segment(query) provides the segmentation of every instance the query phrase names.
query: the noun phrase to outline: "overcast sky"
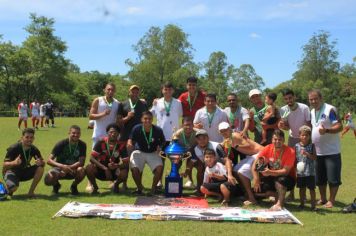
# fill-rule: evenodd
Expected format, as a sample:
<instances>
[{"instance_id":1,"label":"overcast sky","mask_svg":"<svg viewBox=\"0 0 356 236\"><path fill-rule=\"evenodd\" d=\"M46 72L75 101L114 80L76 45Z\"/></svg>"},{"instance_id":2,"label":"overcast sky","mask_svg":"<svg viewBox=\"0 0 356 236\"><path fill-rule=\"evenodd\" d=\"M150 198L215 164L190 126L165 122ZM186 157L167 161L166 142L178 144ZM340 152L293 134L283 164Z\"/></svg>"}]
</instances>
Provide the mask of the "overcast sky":
<instances>
[{"instance_id":1,"label":"overcast sky","mask_svg":"<svg viewBox=\"0 0 356 236\"><path fill-rule=\"evenodd\" d=\"M234 0L209 1L179 0L154 1L148 0L143 1L93 0L58 0L54 1L38 0L0 0L0 32L3 36L3 40L9 40L16 44L21 44L27 36L23 28L29 23L29 13L34 13L55 19L55 34L67 43L68 49L66 56L84 71L95 71L125 74L129 68L124 63L127 58L135 59L137 54L131 49L151 26L163 27L168 24L176 24L189 34L189 39L194 49L194 62L203 62L208 60L210 53L217 51L223 51L227 56L229 63L237 67L243 64L251 64L266 83L266 87L273 87L286 80L290 79L297 68L297 63L302 57L301 47L306 44L313 34L322 30L330 32L332 40L338 40L337 48L341 64L352 63L352 59L356 56L356 1L348 0L283 1L279 0L262 1L254 0L246 1Z\"/></svg>"}]
</instances>

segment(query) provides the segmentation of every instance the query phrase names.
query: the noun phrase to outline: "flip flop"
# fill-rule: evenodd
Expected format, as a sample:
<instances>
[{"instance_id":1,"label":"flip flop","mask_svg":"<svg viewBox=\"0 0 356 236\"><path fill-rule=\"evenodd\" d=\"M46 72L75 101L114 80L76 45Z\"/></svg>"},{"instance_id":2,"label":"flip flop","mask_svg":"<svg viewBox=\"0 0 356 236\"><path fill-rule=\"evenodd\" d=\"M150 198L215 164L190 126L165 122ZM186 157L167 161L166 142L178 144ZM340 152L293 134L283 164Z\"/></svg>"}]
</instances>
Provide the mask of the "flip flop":
<instances>
[{"instance_id":1,"label":"flip flop","mask_svg":"<svg viewBox=\"0 0 356 236\"><path fill-rule=\"evenodd\" d=\"M247 200L243 202L244 207L245 206L256 205L257 202L253 202L249 200Z\"/></svg>"},{"instance_id":2,"label":"flip flop","mask_svg":"<svg viewBox=\"0 0 356 236\"><path fill-rule=\"evenodd\" d=\"M317 201L317 205L324 205L328 202L326 201L322 201L321 199Z\"/></svg>"},{"instance_id":3,"label":"flip flop","mask_svg":"<svg viewBox=\"0 0 356 236\"><path fill-rule=\"evenodd\" d=\"M328 209L333 208L333 204L329 201L322 206L325 208L330 208Z\"/></svg>"}]
</instances>

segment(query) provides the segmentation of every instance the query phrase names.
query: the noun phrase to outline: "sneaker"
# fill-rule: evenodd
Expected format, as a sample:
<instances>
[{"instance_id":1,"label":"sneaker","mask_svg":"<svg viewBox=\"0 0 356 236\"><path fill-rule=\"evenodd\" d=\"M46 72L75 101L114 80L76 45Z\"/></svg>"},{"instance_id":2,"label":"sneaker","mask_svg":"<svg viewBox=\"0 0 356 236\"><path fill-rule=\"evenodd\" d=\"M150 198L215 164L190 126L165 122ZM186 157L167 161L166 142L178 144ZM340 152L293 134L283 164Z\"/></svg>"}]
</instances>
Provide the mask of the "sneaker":
<instances>
[{"instance_id":1,"label":"sneaker","mask_svg":"<svg viewBox=\"0 0 356 236\"><path fill-rule=\"evenodd\" d=\"M61 184L57 183L58 184L53 185L53 190L51 191L55 194L58 194L60 187L61 189Z\"/></svg>"},{"instance_id":2,"label":"sneaker","mask_svg":"<svg viewBox=\"0 0 356 236\"><path fill-rule=\"evenodd\" d=\"M162 183L163 182L159 181L156 186L158 189L162 189L163 187Z\"/></svg>"},{"instance_id":3,"label":"sneaker","mask_svg":"<svg viewBox=\"0 0 356 236\"><path fill-rule=\"evenodd\" d=\"M190 189L195 189L196 187L192 181L190 180L188 180L184 185L185 188Z\"/></svg>"},{"instance_id":4,"label":"sneaker","mask_svg":"<svg viewBox=\"0 0 356 236\"><path fill-rule=\"evenodd\" d=\"M72 196L73 195L79 195L78 188L77 190L77 185L72 184L70 188Z\"/></svg>"},{"instance_id":5,"label":"sneaker","mask_svg":"<svg viewBox=\"0 0 356 236\"><path fill-rule=\"evenodd\" d=\"M347 206L342 209L342 212L345 213L356 213L356 199L355 197L354 202Z\"/></svg>"},{"instance_id":6,"label":"sneaker","mask_svg":"<svg viewBox=\"0 0 356 236\"><path fill-rule=\"evenodd\" d=\"M96 195L101 193L99 192L97 187L95 188L94 186L93 189L91 193L92 195Z\"/></svg>"}]
</instances>

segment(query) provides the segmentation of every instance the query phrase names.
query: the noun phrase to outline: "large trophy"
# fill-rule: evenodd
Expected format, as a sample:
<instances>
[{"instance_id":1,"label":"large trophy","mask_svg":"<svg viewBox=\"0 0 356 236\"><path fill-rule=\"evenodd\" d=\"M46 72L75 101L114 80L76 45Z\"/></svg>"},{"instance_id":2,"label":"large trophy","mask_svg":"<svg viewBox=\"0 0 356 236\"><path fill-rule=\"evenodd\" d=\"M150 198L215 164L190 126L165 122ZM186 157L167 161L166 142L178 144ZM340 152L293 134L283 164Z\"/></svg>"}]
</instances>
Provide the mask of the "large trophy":
<instances>
[{"instance_id":1,"label":"large trophy","mask_svg":"<svg viewBox=\"0 0 356 236\"><path fill-rule=\"evenodd\" d=\"M160 151L160 157L170 159L171 163L171 170L170 174L166 176L165 181L165 196L168 197L181 197L182 195L183 184L183 180L179 173L179 169L182 161L187 159L191 157L191 153L186 151L186 149L179 144L177 139L174 139L171 143L170 145L165 148L164 152Z\"/></svg>"}]
</instances>

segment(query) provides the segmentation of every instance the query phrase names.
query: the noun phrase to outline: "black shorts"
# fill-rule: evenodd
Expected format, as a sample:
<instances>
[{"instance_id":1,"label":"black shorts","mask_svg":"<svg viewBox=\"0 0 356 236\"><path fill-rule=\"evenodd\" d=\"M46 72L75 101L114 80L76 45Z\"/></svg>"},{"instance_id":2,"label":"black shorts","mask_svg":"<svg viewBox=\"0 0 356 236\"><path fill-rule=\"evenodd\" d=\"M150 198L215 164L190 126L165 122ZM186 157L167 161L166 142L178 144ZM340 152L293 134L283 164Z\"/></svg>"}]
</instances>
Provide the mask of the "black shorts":
<instances>
[{"instance_id":1,"label":"black shorts","mask_svg":"<svg viewBox=\"0 0 356 236\"><path fill-rule=\"evenodd\" d=\"M231 196L242 196L244 195L244 191L243 190L239 184L235 184L235 185L232 184L227 181L222 184L230 191Z\"/></svg>"},{"instance_id":2,"label":"black shorts","mask_svg":"<svg viewBox=\"0 0 356 236\"><path fill-rule=\"evenodd\" d=\"M118 176L121 169L119 168L118 168L114 170L110 170L111 172L112 179L111 177L111 179L107 179L106 176L105 171L99 168L97 168L97 172L95 176L98 179L104 181L106 180L113 181L118 179Z\"/></svg>"},{"instance_id":3,"label":"black shorts","mask_svg":"<svg viewBox=\"0 0 356 236\"><path fill-rule=\"evenodd\" d=\"M281 184L282 186L286 187L287 191L289 191L293 189L295 185L295 181L296 182L294 178L288 175L287 176L283 176L271 177L272 176L266 177L261 179L261 190L262 192L273 191L275 192L276 191L275 184L277 182Z\"/></svg>"},{"instance_id":4,"label":"black shorts","mask_svg":"<svg viewBox=\"0 0 356 236\"><path fill-rule=\"evenodd\" d=\"M221 193L220 186L222 183L223 185L225 181L220 181L222 182L215 182L207 183L203 183L203 185L202 186L206 188L208 191L217 193Z\"/></svg>"},{"instance_id":5,"label":"black shorts","mask_svg":"<svg viewBox=\"0 0 356 236\"><path fill-rule=\"evenodd\" d=\"M315 163L316 177L316 185L320 186L322 185L326 185L327 183L331 186L337 186L341 185L341 154L335 154L333 155L328 155L320 156L318 155Z\"/></svg>"},{"instance_id":6,"label":"black shorts","mask_svg":"<svg viewBox=\"0 0 356 236\"><path fill-rule=\"evenodd\" d=\"M8 188L11 189L19 186L19 182L26 181L33 179L34 176L36 171L39 166L35 165L22 169L12 170L7 170L4 175L4 180Z\"/></svg>"},{"instance_id":7,"label":"black shorts","mask_svg":"<svg viewBox=\"0 0 356 236\"><path fill-rule=\"evenodd\" d=\"M314 190L316 186L315 176L306 176L302 177L297 177L297 182L296 184L297 188L307 188L311 190Z\"/></svg>"}]
</instances>

